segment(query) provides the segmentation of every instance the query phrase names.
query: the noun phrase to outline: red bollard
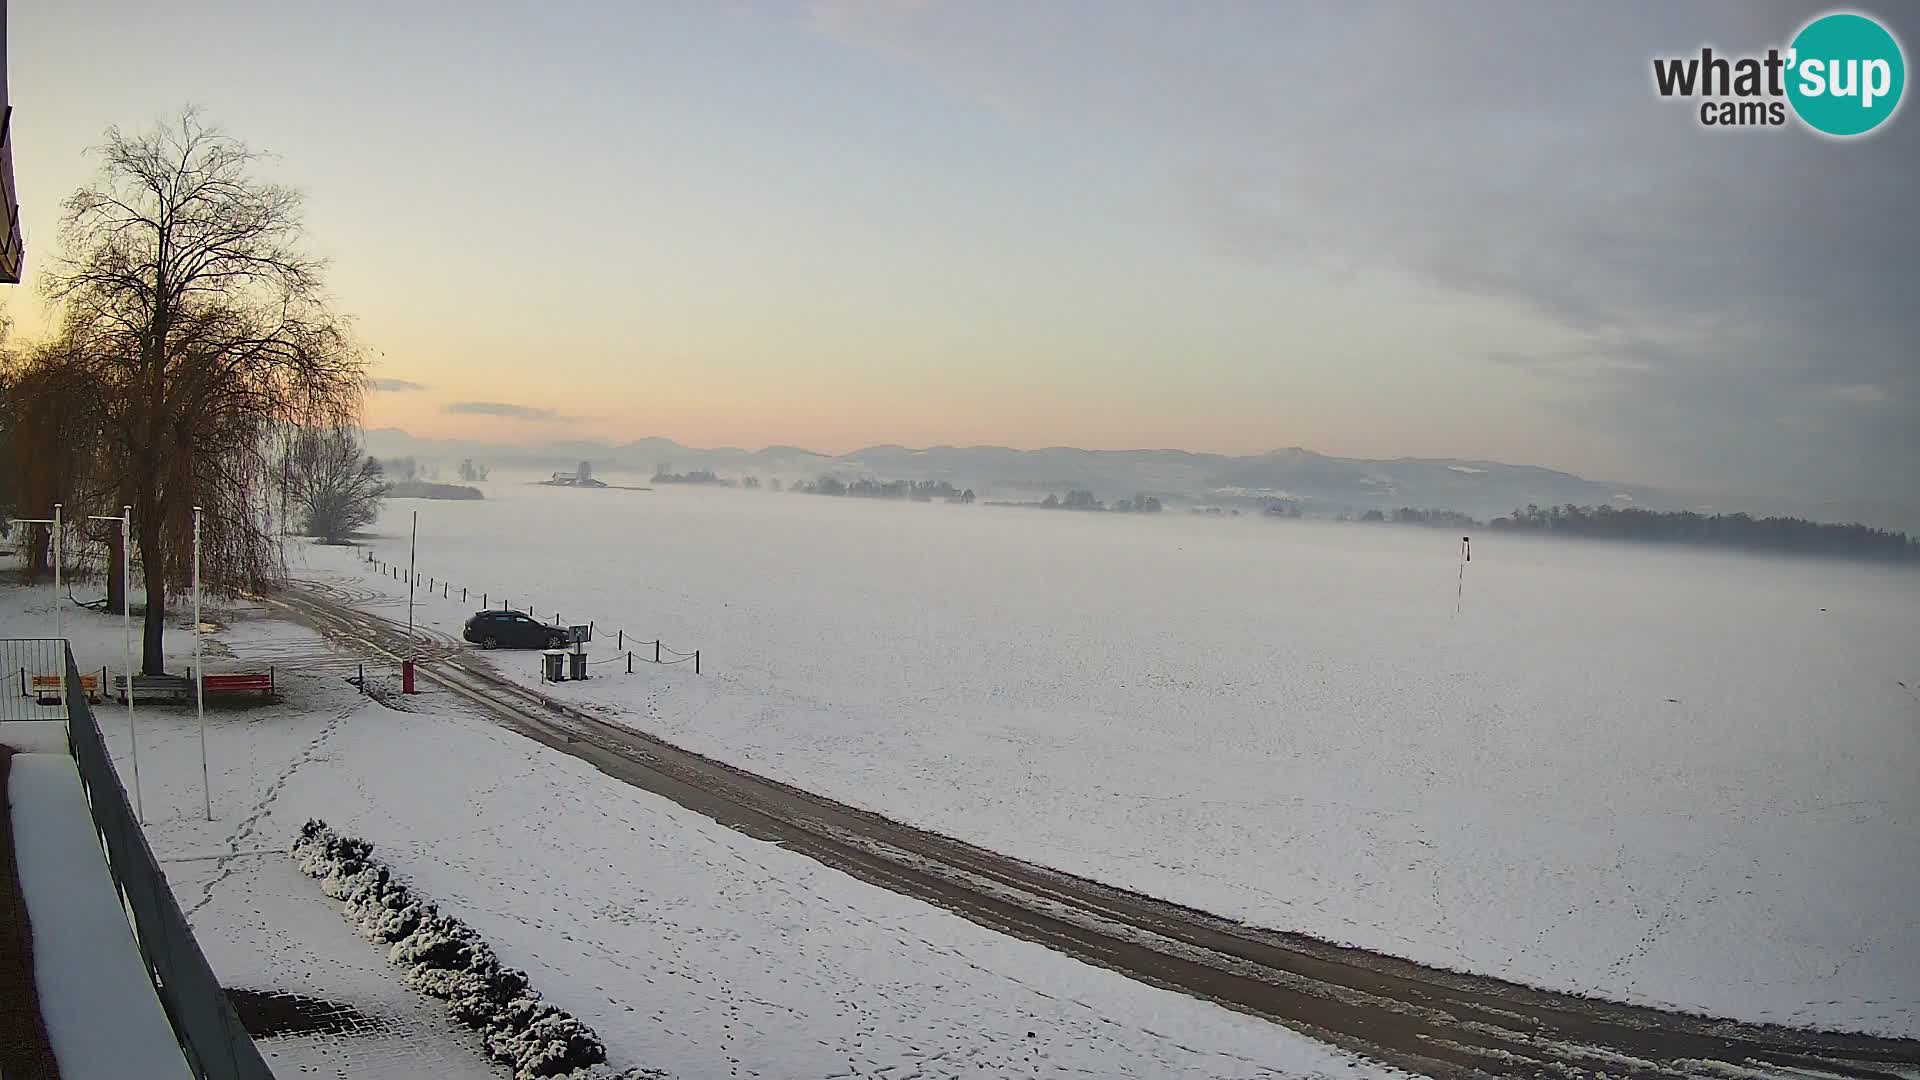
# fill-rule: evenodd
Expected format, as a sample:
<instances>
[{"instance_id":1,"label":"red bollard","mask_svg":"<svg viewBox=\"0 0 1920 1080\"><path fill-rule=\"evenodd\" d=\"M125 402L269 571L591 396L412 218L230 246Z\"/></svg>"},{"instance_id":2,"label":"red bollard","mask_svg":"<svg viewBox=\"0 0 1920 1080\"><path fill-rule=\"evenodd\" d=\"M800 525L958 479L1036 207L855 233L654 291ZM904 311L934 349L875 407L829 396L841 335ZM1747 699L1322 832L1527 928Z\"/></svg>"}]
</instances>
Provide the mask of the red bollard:
<instances>
[{"instance_id":1,"label":"red bollard","mask_svg":"<svg viewBox=\"0 0 1920 1080\"><path fill-rule=\"evenodd\" d=\"M414 661L410 659L402 661L403 694L415 694L414 669Z\"/></svg>"}]
</instances>

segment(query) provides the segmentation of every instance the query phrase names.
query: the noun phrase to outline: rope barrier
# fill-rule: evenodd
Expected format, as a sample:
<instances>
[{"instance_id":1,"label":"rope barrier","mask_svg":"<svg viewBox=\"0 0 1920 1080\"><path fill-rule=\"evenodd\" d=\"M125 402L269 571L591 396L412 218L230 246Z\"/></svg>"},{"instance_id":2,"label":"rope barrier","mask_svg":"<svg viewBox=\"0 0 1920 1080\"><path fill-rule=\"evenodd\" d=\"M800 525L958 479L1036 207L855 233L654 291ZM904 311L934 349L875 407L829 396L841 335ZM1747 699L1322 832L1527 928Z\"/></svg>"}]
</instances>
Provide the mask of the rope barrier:
<instances>
[{"instance_id":1,"label":"rope barrier","mask_svg":"<svg viewBox=\"0 0 1920 1080\"><path fill-rule=\"evenodd\" d=\"M684 652L665 646L658 640L643 642L636 637L636 644L653 644L657 655L661 653L669 654L676 659L664 660L636 655L629 651L599 660L587 661L590 666L628 659L630 664L635 661L663 666L693 661L696 671L700 671L700 649ZM385 563L368 547L365 562L380 571L389 571L395 580L405 580L399 573L399 567ZM451 581L428 575L428 597L438 590L443 599L450 599ZM623 629L616 629L616 641L623 647L626 635ZM491 593L482 592L482 607L491 610L486 603ZM469 589L462 586L462 603L466 603ZM557 624L560 614L556 612L554 617ZM510 609L503 599L502 608ZM528 613L532 614L531 606Z\"/></svg>"},{"instance_id":2,"label":"rope barrier","mask_svg":"<svg viewBox=\"0 0 1920 1080\"><path fill-rule=\"evenodd\" d=\"M692 653L686 654L677 659L671 660L657 660L634 653L633 662L663 666L667 666L692 661L696 654ZM615 659L624 658L627 654L623 653ZM599 663L605 661L590 661L590 663Z\"/></svg>"}]
</instances>

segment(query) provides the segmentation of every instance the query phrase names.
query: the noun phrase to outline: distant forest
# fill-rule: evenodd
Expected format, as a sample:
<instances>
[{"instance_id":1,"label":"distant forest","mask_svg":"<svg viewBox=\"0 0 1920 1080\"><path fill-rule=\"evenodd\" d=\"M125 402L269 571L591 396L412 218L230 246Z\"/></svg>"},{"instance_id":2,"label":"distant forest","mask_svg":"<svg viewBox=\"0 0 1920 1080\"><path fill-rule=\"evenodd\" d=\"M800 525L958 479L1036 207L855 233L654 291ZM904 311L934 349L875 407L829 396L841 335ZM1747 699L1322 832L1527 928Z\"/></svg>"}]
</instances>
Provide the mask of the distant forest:
<instances>
[{"instance_id":1,"label":"distant forest","mask_svg":"<svg viewBox=\"0 0 1920 1080\"><path fill-rule=\"evenodd\" d=\"M1091 491L1080 489L1070 490L1064 500L1055 494L1048 494L1044 500L1036 502L996 502L989 505L1090 512L1141 513L1160 513L1163 509L1161 502L1157 497L1141 494L1131 498L1122 498L1109 503L1096 499Z\"/></svg>"},{"instance_id":2,"label":"distant forest","mask_svg":"<svg viewBox=\"0 0 1920 1080\"><path fill-rule=\"evenodd\" d=\"M1359 520L1371 522L1387 521L1399 524L1414 524L1436 526L1474 527L1481 523L1467 514L1449 510L1402 507L1387 513L1376 509L1367 511Z\"/></svg>"},{"instance_id":3,"label":"distant forest","mask_svg":"<svg viewBox=\"0 0 1920 1080\"><path fill-rule=\"evenodd\" d=\"M684 484L729 485L730 482L709 470L695 470L684 473L674 473L669 471L669 466L663 464L657 467L656 472L652 478L652 482L658 484Z\"/></svg>"},{"instance_id":4,"label":"distant forest","mask_svg":"<svg viewBox=\"0 0 1920 1080\"><path fill-rule=\"evenodd\" d=\"M895 499L929 502L939 499L947 502L969 504L975 501L975 493L970 489L959 489L947 480L912 481L908 480L881 481L871 478L862 478L847 482L831 475L824 475L815 481L795 481L788 490L797 493L870 498Z\"/></svg>"},{"instance_id":5,"label":"distant forest","mask_svg":"<svg viewBox=\"0 0 1920 1080\"><path fill-rule=\"evenodd\" d=\"M386 497L400 499L407 498L453 500L479 500L485 497L480 489L471 486L416 480L403 480L388 484L381 491Z\"/></svg>"},{"instance_id":6,"label":"distant forest","mask_svg":"<svg viewBox=\"0 0 1920 1080\"><path fill-rule=\"evenodd\" d=\"M1666 512L1603 505L1590 508L1571 505L1542 508L1532 505L1489 523L1490 528L1503 531L1528 531L1587 537L1687 543L1765 551L1813 553L1920 563L1920 538L1858 524L1834 525L1787 517L1756 518L1743 513L1704 515L1690 511Z\"/></svg>"}]
</instances>

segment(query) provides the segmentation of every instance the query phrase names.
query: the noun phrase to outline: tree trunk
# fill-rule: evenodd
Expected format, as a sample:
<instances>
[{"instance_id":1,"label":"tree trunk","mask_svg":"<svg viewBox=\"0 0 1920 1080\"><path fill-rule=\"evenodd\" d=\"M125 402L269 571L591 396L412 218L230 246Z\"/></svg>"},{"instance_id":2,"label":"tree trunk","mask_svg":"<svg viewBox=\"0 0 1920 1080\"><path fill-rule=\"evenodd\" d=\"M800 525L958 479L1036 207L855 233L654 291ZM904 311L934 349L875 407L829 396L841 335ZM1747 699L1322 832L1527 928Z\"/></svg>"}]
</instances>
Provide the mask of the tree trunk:
<instances>
[{"instance_id":1,"label":"tree trunk","mask_svg":"<svg viewBox=\"0 0 1920 1080\"><path fill-rule=\"evenodd\" d=\"M30 554L26 576L28 581L37 581L51 572L51 527L44 533L36 526L27 526L30 530Z\"/></svg>"},{"instance_id":2,"label":"tree trunk","mask_svg":"<svg viewBox=\"0 0 1920 1080\"><path fill-rule=\"evenodd\" d=\"M142 673L148 675L165 675L163 634L165 622L166 588L167 577L161 542L161 524L156 514L150 511L138 518L138 541L146 589L146 603L143 624Z\"/></svg>"},{"instance_id":3,"label":"tree trunk","mask_svg":"<svg viewBox=\"0 0 1920 1080\"><path fill-rule=\"evenodd\" d=\"M128 581L122 576L123 560L122 534L116 522L108 540L109 554L107 572L107 611L112 614L120 614L127 610Z\"/></svg>"}]
</instances>

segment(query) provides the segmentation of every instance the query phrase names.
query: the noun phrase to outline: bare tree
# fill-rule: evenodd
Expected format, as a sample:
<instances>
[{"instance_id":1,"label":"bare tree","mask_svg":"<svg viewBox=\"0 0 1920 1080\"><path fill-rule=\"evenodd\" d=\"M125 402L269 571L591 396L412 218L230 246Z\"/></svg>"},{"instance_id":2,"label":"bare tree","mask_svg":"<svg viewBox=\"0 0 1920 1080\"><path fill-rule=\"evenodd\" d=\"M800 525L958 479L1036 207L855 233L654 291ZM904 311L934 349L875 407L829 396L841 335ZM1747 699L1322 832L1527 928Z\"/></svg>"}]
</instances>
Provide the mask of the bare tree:
<instances>
[{"instance_id":1,"label":"bare tree","mask_svg":"<svg viewBox=\"0 0 1920 1080\"><path fill-rule=\"evenodd\" d=\"M365 457L353 432L345 429L303 430L291 440L282 472L287 484L287 499L302 515L301 527L307 535L317 536L329 543L339 543L376 520L387 485L378 462Z\"/></svg>"},{"instance_id":2,"label":"bare tree","mask_svg":"<svg viewBox=\"0 0 1920 1080\"><path fill-rule=\"evenodd\" d=\"M47 274L47 294L60 306L63 373L96 395L102 475L113 478L117 503L133 505L135 535L147 596L142 667L149 674L165 670L161 639L169 591L177 595L189 579L192 507L204 506L203 563L209 584L224 591L265 589L280 579L284 568L270 510L276 441L301 428L349 428L358 416L365 365L342 320L327 308L321 290L322 263L301 250L300 195L253 175L260 156L189 109L177 119L135 136L111 128L99 149L100 176L64 202L61 261Z\"/></svg>"},{"instance_id":3,"label":"bare tree","mask_svg":"<svg viewBox=\"0 0 1920 1080\"><path fill-rule=\"evenodd\" d=\"M94 396L81 373L75 372L59 340L0 355L0 485L4 485L15 509L25 516L44 517L56 501L64 505L66 519L83 538L99 532L86 526L86 514L119 512L106 509L107 485L101 476L99 419ZM29 553L28 570L30 578L48 571L51 531L36 530ZM122 610L125 600L119 577L109 578L109 604L113 611ZM119 536L116 530L110 542L113 565L118 565Z\"/></svg>"}]
</instances>

